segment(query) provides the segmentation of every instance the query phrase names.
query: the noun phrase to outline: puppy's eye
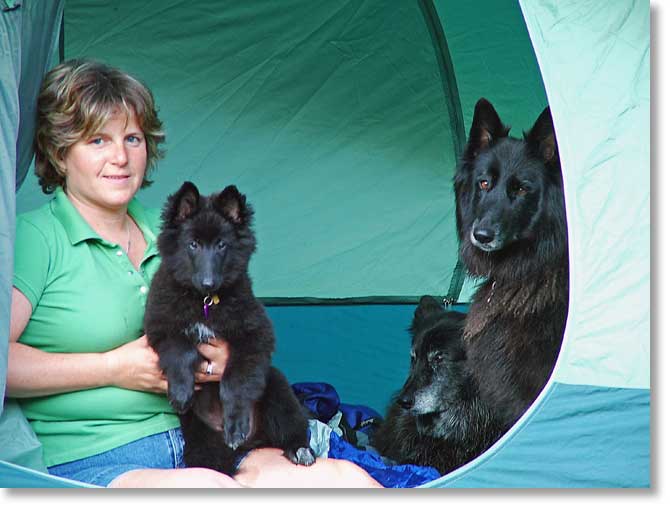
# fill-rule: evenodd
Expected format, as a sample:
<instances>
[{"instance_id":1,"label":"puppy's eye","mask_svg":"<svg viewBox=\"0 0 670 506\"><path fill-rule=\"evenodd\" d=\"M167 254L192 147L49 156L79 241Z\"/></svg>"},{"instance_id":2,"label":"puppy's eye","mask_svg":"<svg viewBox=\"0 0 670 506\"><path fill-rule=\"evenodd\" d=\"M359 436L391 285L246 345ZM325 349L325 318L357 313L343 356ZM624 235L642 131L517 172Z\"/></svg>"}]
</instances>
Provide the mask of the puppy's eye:
<instances>
[{"instance_id":1,"label":"puppy's eye","mask_svg":"<svg viewBox=\"0 0 670 506\"><path fill-rule=\"evenodd\" d=\"M188 246L191 250L195 250L198 249L199 245L198 241L194 240L193 240L189 242Z\"/></svg>"},{"instance_id":2,"label":"puppy's eye","mask_svg":"<svg viewBox=\"0 0 670 506\"><path fill-rule=\"evenodd\" d=\"M435 364L439 364L443 362L444 360L444 354L440 352L437 352L433 355L432 360Z\"/></svg>"},{"instance_id":3,"label":"puppy's eye","mask_svg":"<svg viewBox=\"0 0 670 506\"><path fill-rule=\"evenodd\" d=\"M488 191L490 188L490 182L487 180L483 179L479 181L479 188L484 191Z\"/></svg>"},{"instance_id":4,"label":"puppy's eye","mask_svg":"<svg viewBox=\"0 0 670 506\"><path fill-rule=\"evenodd\" d=\"M217 244L217 246L218 250L222 250L226 249L227 245L223 240L220 240Z\"/></svg>"},{"instance_id":5,"label":"puppy's eye","mask_svg":"<svg viewBox=\"0 0 670 506\"><path fill-rule=\"evenodd\" d=\"M523 187L524 186L520 186L515 189L515 195L519 197L521 197L525 196L528 192L527 188Z\"/></svg>"}]
</instances>

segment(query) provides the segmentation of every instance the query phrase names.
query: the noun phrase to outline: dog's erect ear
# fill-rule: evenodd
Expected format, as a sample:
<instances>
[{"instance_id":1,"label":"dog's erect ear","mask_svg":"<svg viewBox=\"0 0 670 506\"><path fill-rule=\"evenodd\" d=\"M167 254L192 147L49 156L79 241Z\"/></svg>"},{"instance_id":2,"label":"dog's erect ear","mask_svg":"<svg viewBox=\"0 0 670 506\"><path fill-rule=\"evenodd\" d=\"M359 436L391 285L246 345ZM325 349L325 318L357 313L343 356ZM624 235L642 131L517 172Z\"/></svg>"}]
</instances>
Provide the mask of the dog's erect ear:
<instances>
[{"instance_id":1,"label":"dog's erect ear","mask_svg":"<svg viewBox=\"0 0 670 506\"><path fill-rule=\"evenodd\" d=\"M465 159L472 160L483 150L491 146L500 138L507 137L510 128L504 125L493 106L489 101L484 98L480 98L475 106L473 120L464 154Z\"/></svg>"},{"instance_id":2,"label":"dog's erect ear","mask_svg":"<svg viewBox=\"0 0 670 506\"><path fill-rule=\"evenodd\" d=\"M444 307L434 298L427 295L422 296L416 309L415 310L412 326L415 327L430 317L436 314L440 314L444 312Z\"/></svg>"},{"instance_id":3,"label":"dog's erect ear","mask_svg":"<svg viewBox=\"0 0 670 506\"><path fill-rule=\"evenodd\" d=\"M534 155L542 159L545 164L552 165L558 163L558 151L553 123L549 107L547 107L542 112L529 132L524 132L524 137Z\"/></svg>"},{"instance_id":4,"label":"dog's erect ear","mask_svg":"<svg viewBox=\"0 0 670 506\"><path fill-rule=\"evenodd\" d=\"M214 200L214 204L218 211L228 220L237 225L243 225L247 223L249 216L249 209L246 203L246 196L240 193L236 186L230 185L217 195Z\"/></svg>"},{"instance_id":5,"label":"dog's erect ear","mask_svg":"<svg viewBox=\"0 0 670 506\"><path fill-rule=\"evenodd\" d=\"M199 205L200 195L196 186L187 180L178 191L169 197L163 211L162 218L164 223L177 225L183 222L196 212Z\"/></svg>"}]
</instances>

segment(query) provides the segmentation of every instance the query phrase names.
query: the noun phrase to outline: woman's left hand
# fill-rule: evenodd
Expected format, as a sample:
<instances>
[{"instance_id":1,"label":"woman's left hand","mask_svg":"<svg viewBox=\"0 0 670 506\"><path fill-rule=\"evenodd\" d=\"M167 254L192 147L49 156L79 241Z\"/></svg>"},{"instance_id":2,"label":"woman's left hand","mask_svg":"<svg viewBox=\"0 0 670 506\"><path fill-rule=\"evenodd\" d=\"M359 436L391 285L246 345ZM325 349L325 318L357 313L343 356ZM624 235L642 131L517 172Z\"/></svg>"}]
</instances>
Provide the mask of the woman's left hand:
<instances>
[{"instance_id":1,"label":"woman's left hand","mask_svg":"<svg viewBox=\"0 0 670 506\"><path fill-rule=\"evenodd\" d=\"M229 357L229 347L226 341L218 339L210 339L209 343L198 345L198 351L205 359L200 365L195 374L195 379L196 383L213 382L220 382ZM209 374L207 371L209 365Z\"/></svg>"}]
</instances>

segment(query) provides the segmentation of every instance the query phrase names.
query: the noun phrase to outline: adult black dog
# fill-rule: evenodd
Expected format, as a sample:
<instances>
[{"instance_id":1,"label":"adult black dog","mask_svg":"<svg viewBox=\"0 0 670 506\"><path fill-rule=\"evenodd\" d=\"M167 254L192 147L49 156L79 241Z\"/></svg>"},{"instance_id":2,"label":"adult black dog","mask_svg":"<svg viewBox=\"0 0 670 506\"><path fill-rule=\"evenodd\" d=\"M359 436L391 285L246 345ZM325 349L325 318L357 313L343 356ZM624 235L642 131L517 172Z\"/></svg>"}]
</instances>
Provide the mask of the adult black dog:
<instances>
[{"instance_id":1,"label":"adult black dog","mask_svg":"<svg viewBox=\"0 0 670 506\"><path fill-rule=\"evenodd\" d=\"M555 134L549 108L545 109L522 139L511 138L493 106L486 100L481 98L476 105L466 148L454 179L457 225L460 241L460 256L469 273L486 279L474 295L465 325L464 336L470 370L477 380L481 396L498 414L506 427L511 426L527 409L547 382L555 364L564 332L568 308L568 252L566 220L561 169Z\"/></svg>"},{"instance_id":2,"label":"adult black dog","mask_svg":"<svg viewBox=\"0 0 670 506\"><path fill-rule=\"evenodd\" d=\"M465 315L459 312L447 311L432 297L423 296L415 312L410 331L412 337L410 370L407 380L389 408L383 422L373 435L372 444L383 455L403 464L407 463L434 467L444 475L480 454L501 435L501 427L491 411L479 399L476 384L466 366L466 356L462 337Z\"/></svg>"},{"instance_id":3,"label":"adult black dog","mask_svg":"<svg viewBox=\"0 0 670 506\"><path fill-rule=\"evenodd\" d=\"M316 460L308 443L307 416L284 376L270 364L275 342L272 326L261 303L254 297L248 271L249 260L256 247L255 237L251 228L252 208L235 186L228 186L222 192L206 197L190 182L186 182L177 192L169 197L162 213L163 226L157 242L162 262L152 281L145 314L145 329L150 343L159 356L160 365L168 379L168 398L180 418L185 443L184 456L186 466L207 467L233 475L238 457L250 449L265 446L280 448L286 457L296 464L311 465ZM230 354L221 382L202 384L202 390L194 391L194 373L203 361L195 346L216 337L228 341Z\"/></svg>"}]
</instances>

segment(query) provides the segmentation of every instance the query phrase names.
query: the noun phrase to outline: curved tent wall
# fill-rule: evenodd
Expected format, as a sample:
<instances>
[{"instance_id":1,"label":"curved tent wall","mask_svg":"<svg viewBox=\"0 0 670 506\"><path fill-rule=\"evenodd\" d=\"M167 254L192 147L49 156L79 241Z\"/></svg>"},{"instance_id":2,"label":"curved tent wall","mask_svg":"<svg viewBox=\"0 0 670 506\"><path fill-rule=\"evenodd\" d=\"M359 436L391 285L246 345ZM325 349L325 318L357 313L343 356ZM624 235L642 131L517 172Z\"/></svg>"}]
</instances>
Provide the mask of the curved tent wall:
<instances>
[{"instance_id":1,"label":"curved tent wall","mask_svg":"<svg viewBox=\"0 0 670 506\"><path fill-rule=\"evenodd\" d=\"M370 405L381 412L406 375L409 340L406 332L416 300L423 294L450 297L460 288L451 178L476 99L488 97L518 137L548 102L552 107L565 178L571 261L571 305L565 343L551 382L525 417L493 448L468 465L426 486L649 486L649 10L643 1L613 4L595 0L558 8L542 3L427 1L344 3L306 1L237 3L125 2L97 3L65 1L63 57L92 56L119 66L141 77L154 90L167 133L167 154L156 173L156 184L140 193L140 200L154 208L186 178L195 181L205 193L236 183L255 206L259 250L251 264L256 293L266 301L278 335L276 362L292 381L329 381L345 402ZM62 482L3 463L0 474L5 486L62 486ZM44 201L30 169L15 198L18 213ZM458 300L466 302L476 281L467 280Z\"/></svg>"}]
</instances>

